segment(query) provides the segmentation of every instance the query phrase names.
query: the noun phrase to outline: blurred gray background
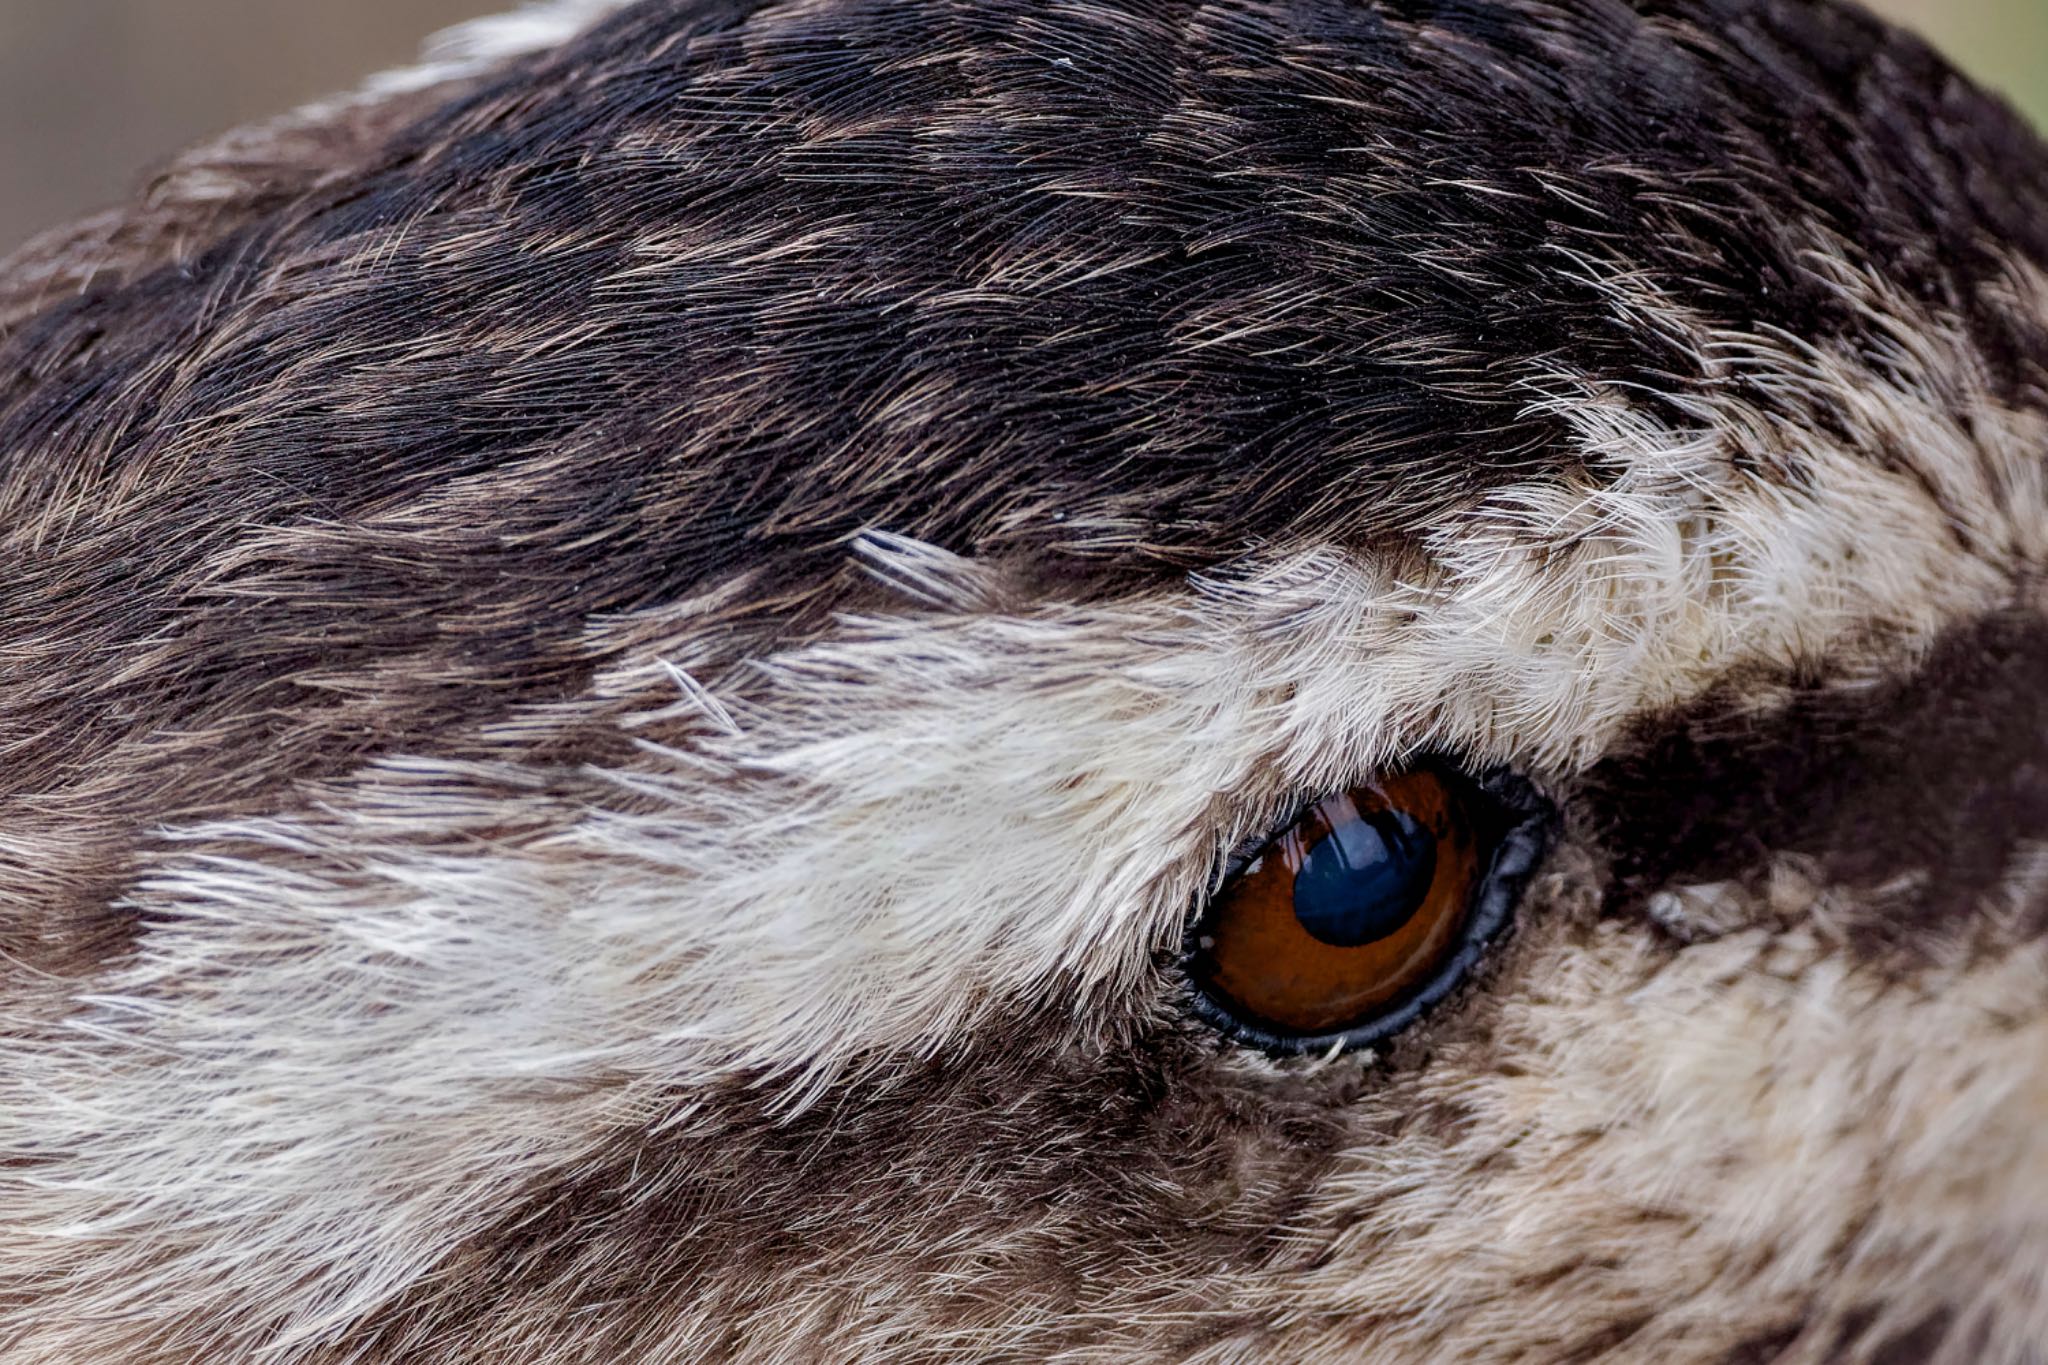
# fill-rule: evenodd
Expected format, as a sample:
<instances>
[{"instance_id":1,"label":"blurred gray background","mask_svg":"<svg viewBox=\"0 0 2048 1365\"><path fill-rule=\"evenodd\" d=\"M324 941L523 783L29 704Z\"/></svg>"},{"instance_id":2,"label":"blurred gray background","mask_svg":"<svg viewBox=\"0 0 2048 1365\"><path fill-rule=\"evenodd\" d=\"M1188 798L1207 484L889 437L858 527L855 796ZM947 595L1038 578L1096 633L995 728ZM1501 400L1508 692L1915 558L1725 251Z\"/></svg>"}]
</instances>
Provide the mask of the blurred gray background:
<instances>
[{"instance_id":1,"label":"blurred gray background","mask_svg":"<svg viewBox=\"0 0 2048 1365\"><path fill-rule=\"evenodd\" d=\"M145 168L196 138L352 84L362 75L406 60L425 35L460 20L512 7L512 0L0 0L0 253L44 228L119 198ZM1919 27L1990 84L2005 90L2048 125L2048 0L1879 0L1875 7Z\"/></svg>"}]
</instances>

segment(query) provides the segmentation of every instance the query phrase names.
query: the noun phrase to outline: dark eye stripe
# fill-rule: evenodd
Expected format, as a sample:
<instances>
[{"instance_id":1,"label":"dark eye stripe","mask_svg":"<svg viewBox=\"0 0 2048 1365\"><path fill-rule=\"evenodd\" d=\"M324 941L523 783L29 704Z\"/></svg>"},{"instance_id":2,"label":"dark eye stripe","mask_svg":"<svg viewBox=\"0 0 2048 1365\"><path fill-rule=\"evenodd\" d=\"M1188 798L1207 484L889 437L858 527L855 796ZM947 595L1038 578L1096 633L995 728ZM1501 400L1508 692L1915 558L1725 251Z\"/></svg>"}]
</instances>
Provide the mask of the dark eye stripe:
<instances>
[{"instance_id":1,"label":"dark eye stripe","mask_svg":"<svg viewBox=\"0 0 2048 1365\"><path fill-rule=\"evenodd\" d=\"M1823 684L1792 690L1777 709L1759 713L1751 689L1733 687L1651 720L1589 773L1572 796L1586 827L1607 848L1615 870L1613 909L1628 914L1664 885L1743 878L1784 853L1811 859L1824 880L1853 888L1917 881L1920 887L1910 899L1889 898L1881 918L1849 926L1848 947L1884 958L1918 939L1933 942L1978 919L2017 856L2048 833L2048 624L2031 612L2011 612L1956 626L1935 644L1917 671L1876 686Z\"/></svg>"}]
</instances>

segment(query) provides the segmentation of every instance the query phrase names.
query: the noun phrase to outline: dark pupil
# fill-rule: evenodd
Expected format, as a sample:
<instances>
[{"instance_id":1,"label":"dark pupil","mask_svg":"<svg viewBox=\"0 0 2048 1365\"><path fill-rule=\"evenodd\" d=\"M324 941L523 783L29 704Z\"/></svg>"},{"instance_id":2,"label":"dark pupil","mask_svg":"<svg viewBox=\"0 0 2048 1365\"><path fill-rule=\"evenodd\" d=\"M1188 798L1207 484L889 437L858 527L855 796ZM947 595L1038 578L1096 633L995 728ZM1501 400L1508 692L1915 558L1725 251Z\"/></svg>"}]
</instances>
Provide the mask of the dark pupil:
<instances>
[{"instance_id":1,"label":"dark pupil","mask_svg":"<svg viewBox=\"0 0 2048 1365\"><path fill-rule=\"evenodd\" d=\"M1422 904L1434 879L1436 852L1433 835L1412 817L1397 811L1380 811L1365 819L1347 808L1331 834L1316 843L1302 860L1293 884L1293 909L1302 927L1317 940L1334 947L1355 947L1374 942L1399 930Z\"/></svg>"}]
</instances>

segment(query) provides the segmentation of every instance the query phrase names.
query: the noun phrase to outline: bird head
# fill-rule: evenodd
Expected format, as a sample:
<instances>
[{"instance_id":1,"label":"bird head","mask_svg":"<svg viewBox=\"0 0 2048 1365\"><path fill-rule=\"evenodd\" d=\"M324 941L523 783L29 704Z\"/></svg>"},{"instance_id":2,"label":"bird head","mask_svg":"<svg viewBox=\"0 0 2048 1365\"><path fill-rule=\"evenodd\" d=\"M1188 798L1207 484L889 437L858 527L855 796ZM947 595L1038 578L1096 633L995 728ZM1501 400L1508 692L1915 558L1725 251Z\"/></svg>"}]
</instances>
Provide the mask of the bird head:
<instances>
[{"instance_id":1,"label":"bird head","mask_svg":"<svg viewBox=\"0 0 2048 1365\"><path fill-rule=\"evenodd\" d=\"M458 34L423 67L189 154L129 205L29 248L0 271L0 1154L0 1345L9 1361L1474 1361L2033 1361L2048 1329L2048 150L1919 43L1848 7L1777 0L647 1L538 8Z\"/></svg>"}]
</instances>

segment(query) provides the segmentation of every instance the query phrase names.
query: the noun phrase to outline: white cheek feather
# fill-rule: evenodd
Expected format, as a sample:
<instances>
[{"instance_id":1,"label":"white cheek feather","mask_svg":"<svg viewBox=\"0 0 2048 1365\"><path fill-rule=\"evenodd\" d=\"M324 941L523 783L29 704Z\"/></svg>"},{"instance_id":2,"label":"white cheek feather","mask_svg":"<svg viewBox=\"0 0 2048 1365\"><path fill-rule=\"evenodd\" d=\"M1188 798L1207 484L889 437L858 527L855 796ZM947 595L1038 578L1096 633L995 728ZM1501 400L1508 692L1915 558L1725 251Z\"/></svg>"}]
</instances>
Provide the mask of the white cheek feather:
<instances>
[{"instance_id":1,"label":"white cheek feather","mask_svg":"<svg viewBox=\"0 0 2048 1365\"><path fill-rule=\"evenodd\" d=\"M520 762L391 761L320 790L308 809L266 820L182 830L137 885L141 948L48 1040L17 1052L0 1091L0 1150L29 1173L0 1190L15 1284L61 1284L100 1314L143 1312L168 1289L224 1343L292 1324L284 1343L320 1340L377 1306L616 1124L689 1121L691 1090L744 1079L790 1110L869 1064L972 1045L976 1024L1047 998L1098 1003L1139 987L1226 847L1287 796L1343 783L1391 755L1430 747L1560 769L1591 761L1631 719L1690 697L1746 664L1781 666L1883 633L1915 640L2004 601L2016 566L2040 561L2048 530L2038 479L2045 424L1931 380L1956 365L1904 333L1892 373L1878 377L1783 338L1721 338L1730 367L1754 361L1848 399L1857 434L1919 441L1927 470L1892 470L1726 399L1703 401L1689 429L1659 424L1615 394L1559 377L1530 400L1563 412L1608 480L1500 489L1423 537L1430 567L1411 574L1322 550L1279 556L1171 597L1002 607L986 570L932 548L876 534L861 553L909 602L903 614L846 620L832 637L735 668L720 658L718 595L592 630L635 640L567 717L604 716L640 742L639 761L615 770L559 773ZM449 52L500 54L585 21L606 5L538 9L472 32Z\"/></svg>"},{"instance_id":2,"label":"white cheek feather","mask_svg":"<svg viewBox=\"0 0 2048 1365\"><path fill-rule=\"evenodd\" d=\"M1446 1067L1422 1082L1472 1118L1453 1143L1409 1134L1359 1150L1317 1211L1340 1248L1325 1271L1271 1278L1272 1314L1293 1310L1331 1323L1327 1355L1312 1336L1290 1343L1298 1359L1355 1360L1351 1320L1385 1322L1372 1358L1387 1365L1527 1359L1528 1341L1569 1341L1587 1320L1641 1323L1615 1360L1729 1360L1762 1323L1814 1316L1814 1338L1781 1358L1809 1365L1851 1358L1827 1347L1841 1318L1860 1309L1878 1314L1866 1329L1882 1342L1947 1308L1964 1328L1928 1365L2027 1360L2048 1328L2036 1250L2048 1228L2047 1088L2041 1060L2048 1045L2048 957L2038 944L1901 987L1854 971L1810 930L1745 932L1671 957L1648 952L1632 926L1610 921L1584 944L1535 943L1544 989L1505 1000L1491 1034L1516 1060L1510 1069ZM1514 1169L1513 1179L1472 1179L1489 1162ZM1390 1132L1400 1115L1377 1115Z\"/></svg>"},{"instance_id":3,"label":"white cheek feather","mask_svg":"<svg viewBox=\"0 0 2048 1365\"><path fill-rule=\"evenodd\" d=\"M479 74L507 61L560 46L615 11L625 8L633 0L538 0L512 12L477 19L446 30L428 41L419 64L381 74L365 86L365 93L377 96L399 94Z\"/></svg>"}]
</instances>

